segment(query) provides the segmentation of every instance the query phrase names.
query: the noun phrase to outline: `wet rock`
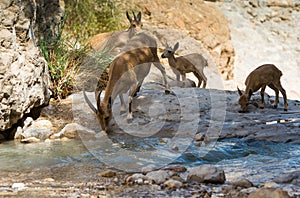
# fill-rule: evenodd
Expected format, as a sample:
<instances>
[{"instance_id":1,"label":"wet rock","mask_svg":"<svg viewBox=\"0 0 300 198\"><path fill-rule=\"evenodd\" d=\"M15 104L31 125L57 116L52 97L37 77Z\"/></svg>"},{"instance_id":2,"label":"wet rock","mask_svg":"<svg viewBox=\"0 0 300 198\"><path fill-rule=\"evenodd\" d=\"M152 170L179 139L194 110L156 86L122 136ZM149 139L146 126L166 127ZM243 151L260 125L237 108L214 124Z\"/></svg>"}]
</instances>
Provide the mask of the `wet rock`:
<instances>
[{"instance_id":1,"label":"wet rock","mask_svg":"<svg viewBox=\"0 0 300 198\"><path fill-rule=\"evenodd\" d=\"M294 171L290 173L283 174L280 176L275 178L274 181L277 183L288 183L298 185L300 185L300 171Z\"/></svg>"},{"instance_id":2,"label":"wet rock","mask_svg":"<svg viewBox=\"0 0 300 198\"><path fill-rule=\"evenodd\" d=\"M71 124L67 124L55 137L59 137L64 136L71 139L78 138L79 138L79 135L86 136L90 136L94 137L96 135L95 131L94 131L83 126L79 124L75 123L69 123Z\"/></svg>"},{"instance_id":3,"label":"wet rock","mask_svg":"<svg viewBox=\"0 0 300 198\"><path fill-rule=\"evenodd\" d=\"M29 143L27 142L35 139L31 137L34 137L41 140L44 140L50 137L53 133L52 127L52 123L50 121L46 120L42 120L32 121L32 118L28 118L25 120L25 124L22 130L21 126L17 128L17 131L15 135L15 139L28 139L23 141Z\"/></svg>"},{"instance_id":4,"label":"wet rock","mask_svg":"<svg viewBox=\"0 0 300 198\"><path fill-rule=\"evenodd\" d=\"M225 181L225 175L224 170L221 169L217 167L209 165L202 165L202 166L191 168L190 167L187 179L188 182L208 183L218 183L223 184Z\"/></svg>"},{"instance_id":5,"label":"wet rock","mask_svg":"<svg viewBox=\"0 0 300 198\"><path fill-rule=\"evenodd\" d=\"M239 179L235 179L232 183L233 186L236 187L249 188L254 186L253 183L248 180L249 179L243 178L237 178Z\"/></svg>"},{"instance_id":6,"label":"wet rock","mask_svg":"<svg viewBox=\"0 0 300 198\"><path fill-rule=\"evenodd\" d=\"M149 180L155 183L156 184L161 184L165 182L169 177L170 179L170 176L168 172L163 170L157 170L159 171L155 171L147 173L146 176L148 179Z\"/></svg>"},{"instance_id":7,"label":"wet rock","mask_svg":"<svg viewBox=\"0 0 300 198\"><path fill-rule=\"evenodd\" d=\"M25 138L20 141L22 143L35 143L40 142L40 139L39 139L35 137L27 137L29 138Z\"/></svg>"},{"instance_id":8,"label":"wet rock","mask_svg":"<svg viewBox=\"0 0 300 198\"><path fill-rule=\"evenodd\" d=\"M104 177L112 177L116 176L116 172L111 170L107 170L99 174L99 176Z\"/></svg>"},{"instance_id":9,"label":"wet rock","mask_svg":"<svg viewBox=\"0 0 300 198\"><path fill-rule=\"evenodd\" d=\"M141 169L141 171L143 174L147 174L149 172L154 171L157 167L157 166L153 164L150 164L146 166Z\"/></svg>"},{"instance_id":10,"label":"wet rock","mask_svg":"<svg viewBox=\"0 0 300 198\"><path fill-rule=\"evenodd\" d=\"M170 170L176 172L184 172L188 169L186 167L179 165L169 165L161 169L164 170Z\"/></svg>"},{"instance_id":11,"label":"wet rock","mask_svg":"<svg viewBox=\"0 0 300 198\"><path fill-rule=\"evenodd\" d=\"M249 194L248 198L279 198L290 198L290 197L287 192L277 188L261 188Z\"/></svg>"},{"instance_id":12,"label":"wet rock","mask_svg":"<svg viewBox=\"0 0 300 198\"><path fill-rule=\"evenodd\" d=\"M183 183L182 185L182 182L178 181L179 180L170 179L168 180L165 182L164 181L164 185L165 185L169 188L177 189L181 187L182 187Z\"/></svg>"}]
</instances>

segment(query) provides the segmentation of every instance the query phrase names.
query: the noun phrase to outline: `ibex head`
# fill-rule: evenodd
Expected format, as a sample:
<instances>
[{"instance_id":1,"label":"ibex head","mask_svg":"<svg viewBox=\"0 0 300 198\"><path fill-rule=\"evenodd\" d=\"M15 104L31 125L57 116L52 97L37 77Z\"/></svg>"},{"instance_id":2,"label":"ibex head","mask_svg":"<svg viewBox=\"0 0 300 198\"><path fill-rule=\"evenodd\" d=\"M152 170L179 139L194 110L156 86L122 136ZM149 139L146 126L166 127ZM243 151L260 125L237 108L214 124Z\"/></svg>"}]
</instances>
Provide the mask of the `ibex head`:
<instances>
[{"instance_id":1,"label":"ibex head","mask_svg":"<svg viewBox=\"0 0 300 198\"><path fill-rule=\"evenodd\" d=\"M179 46L179 45L178 41L174 46L174 48L170 47L166 42L166 46L162 55L160 56L163 58L168 58L174 55L175 51L178 50Z\"/></svg>"},{"instance_id":2,"label":"ibex head","mask_svg":"<svg viewBox=\"0 0 300 198\"><path fill-rule=\"evenodd\" d=\"M101 91L97 92L95 92L95 95L97 103L97 110L94 106L90 101L87 96L84 90L83 93L85 100L89 106L93 111L96 115L99 122L101 126L102 130L107 131L109 126L109 123L112 117L112 100L110 96L109 99L107 103L101 102L100 95L101 95Z\"/></svg>"},{"instance_id":3,"label":"ibex head","mask_svg":"<svg viewBox=\"0 0 300 198\"><path fill-rule=\"evenodd\" d=\"M134 19L131 18L128 12L129 11L126 11L126 15L128 20L129 20L130 24L129 30L133 30L135 34L136 33L139 32L142 27L141 16L141 12L139 12L136 16L135 14L132 10L132 12Z\"/></svg>"},{"instance_id":4,"label":"ibex head","mask_svg":"<svg viewBox=\"0 0 300 198\"><path fill-rule=\"evenodd\" d=\"M238 101L239 105L241 106L241 110L240 112L242 113L247 112L247 107L249 103L249 100L252 94L252 90L249 91L249 93L244 92L244 93L237 87L239 95L240 95L240 97Z\"/></svg>"}]
</instances>

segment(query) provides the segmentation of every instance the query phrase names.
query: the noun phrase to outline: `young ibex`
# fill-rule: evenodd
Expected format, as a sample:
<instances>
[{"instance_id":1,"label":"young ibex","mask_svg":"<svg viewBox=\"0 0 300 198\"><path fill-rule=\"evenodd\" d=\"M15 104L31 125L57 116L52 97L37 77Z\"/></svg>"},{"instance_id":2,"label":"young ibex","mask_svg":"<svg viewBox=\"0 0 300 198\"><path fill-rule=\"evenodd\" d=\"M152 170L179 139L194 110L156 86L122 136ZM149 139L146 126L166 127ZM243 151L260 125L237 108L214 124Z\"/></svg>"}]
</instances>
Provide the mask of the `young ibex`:
<instances>
[{"instance_id":1,"label":"young ibex","mask_svg":"<svg viewBox=\"0 0 300 198\"><path fill-rule=\"evenodd\" d=\"M114 99L119 95L129 92L128 97L128 114L127 118L128 120L132 119L132 100L135 95L139 90L142 84L144 79L148 74L152 63L160 70L163 76L165 84L165 92L168 93L169 92L169 88L167 83L165 69L161 64L158 57L157 52L157 45L155 40L151 37L144 33L139 33L130 39L123 50L125 52L116 57L110 65L109 74L109 80L105 90L105 94L102 102L100 101L100 97L101 91L96 91L97 110L91 103L84 92L83 93L86 101L90 107L96 114L102 128L102 130L107 131L109 128L109 123L112 118L112 107ZM121 104L125 102L121 100Z\"/></svg>"},{"instance_id":2,"label":"young ibex","mask_svg":"<svg viewBox=\"0 0 300 198\"><path fill-rule=\"evenodd\" d=\"M201 55L197 53L194 53L183 56L177 57L175 58L174 54L175 52L179 47L179 43L177 42L174 47L173 50L167 43L162 55L160 56L163 58L168 58L169 66L170 64L171 68L175 68L182 76L182 80L185 81L186 79L186 73L188 73L193 72L194 74L198 79L198 86L199 88L203 80L204 83L203 86L204 89L206 87L207 79L203 72L204 67L208 66L207 60ZM176 74L177 80L180 80L180 76L174 72Z\"/></svg>"},{"instance_id":3,"label":"young ibex","mask_svg":"<svg viewBox=\"0 0 300 198\"><path fill-rule=\"evenodd\" d=\"M264 108L264 94L266 86L268 86L275 91L276 97L274 107L277 108L279 100L279 90L282 94L284 99L284 111L287 111L288 106L286 92L283 88L281 84L280 79L282 75L282 73L275 65L271 64L264 64L257 68L249 74L245 81L246 89L244 93L243 94L239 88L238 89L238 90L240 97L238 101L239 105L240 105L242 110L239 112L246 112L248 103L252 94L261 88L261 101L260 108Z\"/></svg>"}]
</instances>

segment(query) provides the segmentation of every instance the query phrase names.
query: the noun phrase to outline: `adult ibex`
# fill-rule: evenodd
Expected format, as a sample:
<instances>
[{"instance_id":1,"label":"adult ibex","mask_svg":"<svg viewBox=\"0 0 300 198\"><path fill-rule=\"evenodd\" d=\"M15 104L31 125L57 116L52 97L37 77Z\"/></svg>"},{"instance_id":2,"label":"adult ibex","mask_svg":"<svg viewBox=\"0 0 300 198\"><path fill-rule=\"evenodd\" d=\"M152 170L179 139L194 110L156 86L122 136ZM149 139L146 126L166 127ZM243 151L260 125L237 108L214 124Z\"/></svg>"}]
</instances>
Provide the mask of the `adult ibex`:
<instances>
[{"instance_id":1,"label":"adult ibex","mask_svg":"<svg viewBox=\"0 0 300 198\"><path fill-rule=\"evenodd\" d=\"M131 17L127 11L126 10L126 15L128 20L130 24L129 28L125 31L118 31L113 33L113 34L109 33L101 34L97 35L94 37L89 41L93 48L97 50L103 50L111 52L114 56L119 54L122 50L122 49L126 44L130 38L131 38L136 34L141 31L142 25L142 24L141 20L142 16L140 11L137 15L132 11L133 16L133 20ZM103 40L107 40L104 42L103 44Z\"/></svg>"},{"instance_id":2,"label":"adult ibex","mask_svg":"<svg viewBox=\"0 0 300 198\"><path fill-rule=\"evenodd\" d=\"M282 75L282 73L275 65L271 64L265 64L260 66L250 73L246 79L245 83L246 87L246 89L244 93L238 88L238 90L240 97L238 101L240 105L242 110L239 112L246 112L247 110L247 106L251 97L252 94L261 88L261 101L260 108L264 108L264 94L266 86L267 86L274 90L276 95L276 97L274 107L277 108L279 100L279 90L282 94L284 99L284 111L287 111L288 106L286 92L283 88L281 84L280 79Z\"/></svg>"},{"instance_id":3,"label":"adult ibex","mask_svg":"<svg viewBox=\"0 0 300 198\"><path fill-rule=\"evenodd\" d=\"M142 25L141 19L142 17L141 11L136 15L132 10L133 18L129 15L128 11L126 11L126 16L130 24L129 28L125 31L119 31L112 34L104 35L105 36L109 36L109 37L104 44L102 43L101 47L97 49L96 49L100 39L97 38L97 36L92 38L89 43L91 43L93 48L97 51L103 51L108 52L108 55L116 56L120 54L127 43L129 39L130 39L136 34L141 31ZM106 88L109 77L108 73L109 71L109 67L107 67L101 74L101 75L98 81L97 88L98 91L105 89L105 86ZM122 100L121 112L125 112L124 100L122 94L119 95L121 102ZM99 36L103 35L104 34L100 34Z\"/></svg>"},{"instance_id":4,"label":"adult ibex","mask_svg":"<svg viewBox=\"0 0 300 198\"><path fill-rule=\"evenodd\" d=\"M176 69L174 72L176 74L177 80L180 80L180 75L175 71L177 70L182 76L182 80L185 81L186 79L186 73L188 73L193 72L194 74L198 79L198 86L199 88L203 80L204 83L203 86L204 89L206 87L207 79L203 72L204 67L208 66L207 61L203 56L197 53L194 53L183 56L177 57L175 58L174 54L175 52L179 47L179 43L177 42L174 47L174 48L170 47L167 43L162 55L160 56L163 58L168 58L169 65L173 68Z\"/></svg>"},{"instance_id":5,"label":"adult ibex","mask_svg":"<svg viewBox=\"0 0 300 198\"><path fill-rule=\"evenodd\" d=\"M161 64L157 54L157 45L156 40L144 33L139 33L131 38L123 49L123 53L116 57L110 65L109 74L109 80L106 87L104 97L102 102L100 98L101 91L95 92L97 104L97 108L95 108L89 100L84 92L83 92L85 99L89 106L96 114L102 128L102 130L107 131L109 128L109 123L112 118L112 107L114 99L119 95L129 92L128 97L128 112L127 119L130 120L132 119L132 100L135 95L139 90L142 84L144 79L148 74L152 63L160 70L163 76L165 84L165 92L168 93L169 91L168 82L167 84L165 69ZM121 100L121 104L125 102Z\"/></svg>"}]
</instances>

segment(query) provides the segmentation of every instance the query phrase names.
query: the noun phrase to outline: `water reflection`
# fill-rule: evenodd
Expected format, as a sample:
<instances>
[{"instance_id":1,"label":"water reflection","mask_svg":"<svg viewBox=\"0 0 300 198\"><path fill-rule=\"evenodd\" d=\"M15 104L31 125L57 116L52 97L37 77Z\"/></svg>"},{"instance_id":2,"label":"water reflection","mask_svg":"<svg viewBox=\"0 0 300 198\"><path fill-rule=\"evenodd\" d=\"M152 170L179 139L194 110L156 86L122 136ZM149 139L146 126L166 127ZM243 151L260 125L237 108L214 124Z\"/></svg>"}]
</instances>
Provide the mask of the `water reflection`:
<instances>
[{"instance_id":1,"label":"water reflection","mask_svg":"<svg viewBox=\"0 0 300 198\"><path fill-rule=\"evenodd\" d=\"M243 142L238 139L218 141L215 146L204 156L202 154L204 148L196 146L193 144L178 158L172 163L181 164L188 166L197 166L203 164L213 164L222 167L225 171L227 180L242 176L257 184L260 184L284 173L297 170L300 170L300 144L264 142ZM78 141L73 140L68 142L37 143L35 144L22 144L11 141L0 144L0 171L8 171L31 170L46 167L68 166L70 164L77 164L81 166L88 166L91 162L100 165L104 165L94 157L93 152L100 153L106 155L119 164L126 163L127 156L115 156L114 150L105 150L101 145L95 150L88 151L79 139ZM175 156L168 156L171 152L162 146L162 144L158 138L148 138L147 141L140 142L136 142L136 144L124 145L116 143L113 148L125 147L129 150L134 150L138 148L138 150L157 148L161 150L160 155L171 158ZM160 157L155 158L155 155L148 163L159 163Z\"/></svg>"}]
</instances>

